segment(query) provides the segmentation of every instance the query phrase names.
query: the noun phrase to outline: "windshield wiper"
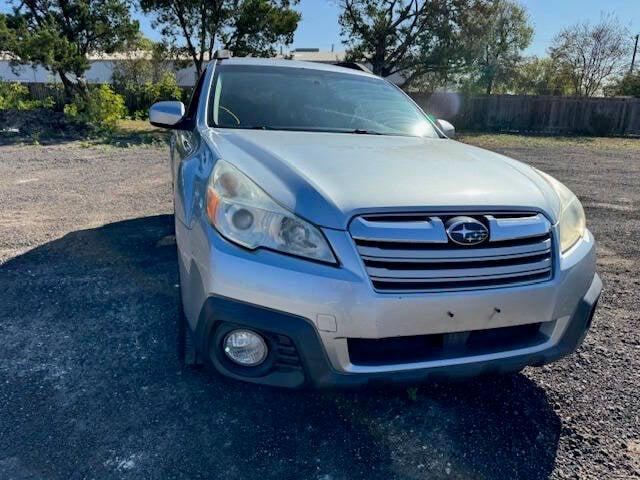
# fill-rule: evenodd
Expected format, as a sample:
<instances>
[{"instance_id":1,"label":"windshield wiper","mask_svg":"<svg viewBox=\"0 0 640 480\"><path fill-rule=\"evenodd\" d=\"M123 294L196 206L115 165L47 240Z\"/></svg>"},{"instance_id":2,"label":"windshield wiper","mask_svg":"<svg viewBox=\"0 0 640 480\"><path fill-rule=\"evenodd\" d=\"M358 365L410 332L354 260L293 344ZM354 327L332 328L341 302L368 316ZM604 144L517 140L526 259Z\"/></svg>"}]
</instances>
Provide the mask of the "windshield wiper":
<instances>
[{"instance_id":1,"label":"windshield wiper","mask_svg":"<svg viewBox=\"0 0 640 480\"><path fill-rule=\"evenodd\" d=\"M357 128L358 129L336 128L312 127L295 127L260 125L253 125L243 126L239 125L232 127L223 127L226 128L239 129L260 130L283 131L304 131L315 132L338 133L369 135L385 135L377 131Z\"/></svg>"},{"instance_id":2,"label":"windshield wiper","mask_svg":"<svg viewBox=\"0 0 640 480\"><path fill-rule=\"evenodd\" d=\"M382 135L382 133L375 131L364 129L355 129L346 133L369 135Z\"/></svg>"},{"instance_id":3,"label":"windshield wiper","mask_svg":"<svg viewBox=\"0 0 640 480\"><path fill-rule=\"evenodd\" d=\"M223 128L236 129L255 130L276 130L276 128L264 125L237 125L235 126L223 126L219 128Z\"/></svg>"},{"instance_id":4,"label":"windshield wiper","mask_svg":"<svg viewBox=\"0 0 640 480\"><path fill-rule=\"evenodd\" d=\"M334 133L346 133L368 135L383 135L376 131L369 130L363 129L354 129L354 130L338 128L309 127L289 127L285 126L279 127L274 127L262 125L247 127L245 127L250 129L265 130L299 131L310 131Z\"/></svg>"}]
</instances>

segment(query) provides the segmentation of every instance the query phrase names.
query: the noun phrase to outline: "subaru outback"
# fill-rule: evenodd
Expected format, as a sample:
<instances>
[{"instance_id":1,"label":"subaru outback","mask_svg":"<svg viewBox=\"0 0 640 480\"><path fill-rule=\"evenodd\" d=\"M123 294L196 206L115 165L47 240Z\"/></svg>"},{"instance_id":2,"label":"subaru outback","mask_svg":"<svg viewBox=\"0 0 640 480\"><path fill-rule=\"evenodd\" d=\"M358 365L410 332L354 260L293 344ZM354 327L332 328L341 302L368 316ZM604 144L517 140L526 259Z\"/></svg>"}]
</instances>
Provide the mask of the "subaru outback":
<instances>
[{"instance_id":1,"label":"subaru outback","mask_svg":"<svg viewBox=\"0 0 640 480\"><path fill-rule=\"evenodd\" d=\"M205 69L186 108L181 102L159 102L150 109L151 124L173 130L170 145L181 300L183 358L190 364L205 363L228 377L274 386L301 387L389 385L517 371L551 362L577 349L589 329L602 284L595 270L595 240L586 226L582 204L568 188L552 177L518 161L453 140L453 127L424 113L403 91L385 80L357 68L285 60L234 58L220 53Z\"/></svg>"}]
</instances>

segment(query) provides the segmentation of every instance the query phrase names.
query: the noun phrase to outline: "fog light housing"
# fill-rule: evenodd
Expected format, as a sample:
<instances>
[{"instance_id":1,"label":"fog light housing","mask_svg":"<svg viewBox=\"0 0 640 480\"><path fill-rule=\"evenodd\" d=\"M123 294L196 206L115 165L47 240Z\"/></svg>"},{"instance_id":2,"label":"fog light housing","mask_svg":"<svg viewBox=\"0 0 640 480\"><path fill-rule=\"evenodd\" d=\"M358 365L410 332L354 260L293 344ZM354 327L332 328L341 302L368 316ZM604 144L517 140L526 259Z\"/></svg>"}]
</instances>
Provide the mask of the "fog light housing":
<instances>
[{"instance_id":1,"label":"fog light housing","mask_svg":"<svg viewBox=\"0 0 640 480\"><path fill-rule=\"evenodd\" d=\"M268 348L264 339L258 334L249 330L240 329L229 332L225 337L223 343L223 349L227 357L236 364L249 367L260 365L266 359L268 352Z\"/></svg>"}]
</instances>

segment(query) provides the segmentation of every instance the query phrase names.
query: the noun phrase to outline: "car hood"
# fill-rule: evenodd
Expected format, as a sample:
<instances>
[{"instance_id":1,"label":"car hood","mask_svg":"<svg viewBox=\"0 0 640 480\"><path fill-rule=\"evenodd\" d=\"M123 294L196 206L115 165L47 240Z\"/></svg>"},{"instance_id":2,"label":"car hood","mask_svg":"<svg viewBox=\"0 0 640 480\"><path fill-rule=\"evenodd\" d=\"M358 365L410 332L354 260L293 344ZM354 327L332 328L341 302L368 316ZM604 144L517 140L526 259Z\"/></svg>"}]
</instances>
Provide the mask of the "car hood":
<instances>
[{"instance_id":1,"label":"car hood","mask_svg":"<svg viewBox=\"0 0 640 480\"><path fill-rule=\"evenodd\" d=\"M248 130L209 130L204 135L215 156L233 163L278 202L298 215L314 223L329 228L346 229L351 218L358 214L376 212L535 210L542 211L555 223L559 207L557 196L549 185L533 168L504 156L447 139L331 133Z\"/></svg>"}]
</instances>

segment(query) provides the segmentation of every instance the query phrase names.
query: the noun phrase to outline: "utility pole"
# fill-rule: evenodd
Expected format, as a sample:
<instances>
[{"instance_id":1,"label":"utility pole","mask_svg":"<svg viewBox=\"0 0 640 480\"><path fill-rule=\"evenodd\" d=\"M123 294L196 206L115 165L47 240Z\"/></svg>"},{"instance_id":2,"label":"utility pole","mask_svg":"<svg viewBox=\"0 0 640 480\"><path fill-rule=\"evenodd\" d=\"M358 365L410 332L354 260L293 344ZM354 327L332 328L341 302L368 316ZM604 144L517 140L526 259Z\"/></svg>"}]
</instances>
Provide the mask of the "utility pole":
<instances>
[{"instance_id":1,"label":"utility pole","mask_svg":"<svg viewBox=\"0 0 640 480\"><path fill-rule=\"evenodd\" d=\"M635 44L632 59L630 70L630 74L634 73L633 72L636 56L640 34L637 34L635 37Z\"/></svg>"}]
</instances>

